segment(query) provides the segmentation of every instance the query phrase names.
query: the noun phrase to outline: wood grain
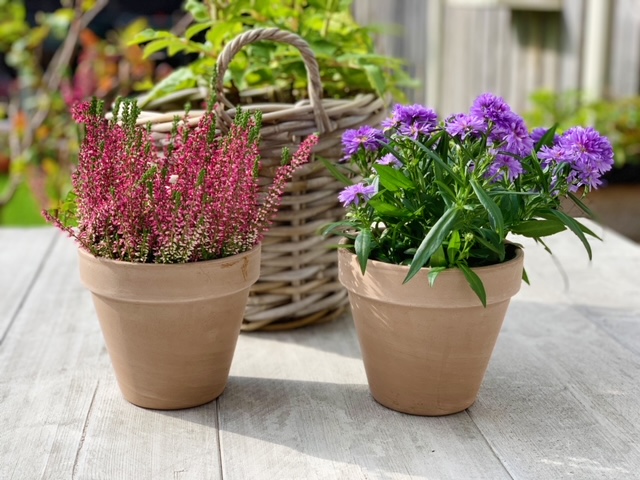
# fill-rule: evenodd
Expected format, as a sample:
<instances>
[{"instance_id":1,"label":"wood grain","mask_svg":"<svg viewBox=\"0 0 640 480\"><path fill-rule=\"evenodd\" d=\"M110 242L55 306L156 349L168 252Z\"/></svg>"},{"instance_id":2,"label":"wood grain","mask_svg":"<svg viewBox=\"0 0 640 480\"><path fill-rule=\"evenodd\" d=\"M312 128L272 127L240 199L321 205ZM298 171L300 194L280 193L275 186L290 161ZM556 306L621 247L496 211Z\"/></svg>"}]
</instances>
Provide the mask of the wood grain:
<instances>
[{"instance_id":1,"label":"wood grain","mask_svg":"<svg viewBox=\"0 0 640 480\"><path fill-rule=\"evenodd\" d=\"M477 402L465 413L439 418L415 417L394 412L377 404L369 394L354 327L348 314L333 323L286 332L241 334L227 390L218 401L195 409L173 412L144 410L124 402L116 384L88 292L78 282L75 245L64 238L52 243L53 230L0 232L0 238L18 256L29 254L41 267L26 266L37 279L24 285L12 326L0 348L0 479L14 480L37 478L109 479L410 479L640 479L640 383L640 301L636 276L640 268L640 246L594 224L586 222L604 241L592 241L593 259L590 263L579 241L569 231L548 239L555 258L527 239L513 238L525 244L525 262L532 285L524 286L512 303ZM553 260L560 261L567 283Z\"/></svg>"},{"instance_id":2,"label":"wood grain","mask_svg":"<svg viewBox=\"0 0 640 480\"><path fill-rule=\"evenodd\" d=\"M220 431L224 478L349 479L405 478L496 479L510 478L487 444L483 436L466 413L440 418L415 417L394 412L377 404L369 394L351 319L346 317L329 324L286 333L242 335L227 391L220 399ZM451 453L456 451L456 461L451 461Z\"/></svg>"},{"instance_id":3,"label":"wood grain","mask_svg":"<svg viewBox=\"0 0 640 480\"><path fill-rule=\"evenodd\" d=\"M76 248L72 241L63 239L55 244L20 310L0 352L0 479L63 478L94 479L134 478L139 479L220 479L215 403L202 408L173 413L163 413L141 409L125 402L117 387L88 292L80 285L77 272ZM16 232L9 236L14 250L31 248L22 232ZM45 239L51 239L52 230L42 230L39 242L46 247Z\"/></svg>"},{"instance_id":4,"label":"wood grain","mask_svg":"<svg viewBox=\"0 0 640 480\"><path fill-rule=\"evenodd\" d=\"M46 233L39 229L23 229L1 228L0 233L0 348L7 333L44 260L48 250L58 236L53 230L46 229ZM20 245L15 245L16 238L20 238Z\"/></svg>"}]
</instances>

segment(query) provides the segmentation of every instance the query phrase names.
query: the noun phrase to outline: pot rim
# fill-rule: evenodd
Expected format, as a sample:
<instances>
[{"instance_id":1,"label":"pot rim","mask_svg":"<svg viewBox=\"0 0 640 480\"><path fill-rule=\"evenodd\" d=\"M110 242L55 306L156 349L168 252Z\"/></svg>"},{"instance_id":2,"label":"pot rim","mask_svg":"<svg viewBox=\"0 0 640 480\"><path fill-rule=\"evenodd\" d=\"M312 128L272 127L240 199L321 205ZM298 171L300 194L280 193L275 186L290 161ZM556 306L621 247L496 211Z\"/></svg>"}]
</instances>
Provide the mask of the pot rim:
<instances>
[{"instance_id":1,"label":"pot rim","mask_svg":"<svg viewBox=\"0 0 640 480\"><path fill-rule=\"evenodd\" d=\"M154 263L134 262L107 258L103 257L95 256L81 245L78 245L78 254L87 259L106 264L114 264L121 267L134 268L169 268L174 269L185 268L189 268L195 265L213 265L216 263L225 263L241 257L250 255L257 250L261 250L262 243L258 243L253 248L237 254L215 259L192 262L174 263Z\"/></svg>"}]
</instances>

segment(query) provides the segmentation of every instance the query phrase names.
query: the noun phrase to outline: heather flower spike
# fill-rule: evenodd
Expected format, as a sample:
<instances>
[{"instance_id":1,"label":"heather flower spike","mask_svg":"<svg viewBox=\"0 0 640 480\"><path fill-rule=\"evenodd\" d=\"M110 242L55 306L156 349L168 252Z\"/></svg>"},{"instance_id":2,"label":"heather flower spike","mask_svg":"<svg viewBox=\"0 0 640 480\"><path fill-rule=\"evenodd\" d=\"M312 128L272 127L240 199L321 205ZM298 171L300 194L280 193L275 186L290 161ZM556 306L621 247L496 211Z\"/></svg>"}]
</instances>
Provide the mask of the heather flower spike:
<instances>
[{"instance_id":1,"label":"heather flower spike","mask_svg":"<svg viewBox=\"0 0 640 480\"><path fill-rule=\"evenodd\" d=\"M382 131L366 126L345 132L342 139L344 155L356 168L360 181L341 190L338 197L347 211L345 221L330 226L327 231L339 231L350 240L361 266L366 267L368 259L410 266L405 281L409 281L425 266L432 267L431 282L446 268L460 268L482 302L486 300L482 284L468 268L499 263L509 259L510 252L506 239L510 233L531 237L541 241L546 236L567 229L574 231L591 256L587 235L594 235L589 229L563 212L561 202L567 196L589 215L589 211L574 193L586 193L602 184L602 175L612 167L613 151L610 142L592 128L574 127L557 136L554 128L529 131L523 119L499 96L486 92L475 99L468 112L452 114L439 123L435 111L420 105L394 105L390 117L381 123Z\"/></svg>"},{"instance_id":2,"label":"heather flower spike","mask_svg":"<svg viewBox=\"0 0 640 480\"><path fill-rule=\"evenodd\" d=\"M95 100L73 106L73 117L86 128L79 156L78 167L72 176L73 189L68 202L56 210L43 213L47 219L76 239L83 248L98 257L134 262L181 263L220 258L250 250L260 242L278 208L286 184L295 170L310 159L312 149L319 139L314 135L307 137L293 155L291 161L277 170L275 179L265 192L260 191L257 174L260 159L258 148L261 115L239 111L228 132L223 135L216 128L216 117L213 108L208 109L195 127L189 128L185 117L176 119L163 151L159 154L147 126L135 125L141 110L134 101L116 101L113 120L105 120L103 103Z\"/></svg>"}]
</instances>

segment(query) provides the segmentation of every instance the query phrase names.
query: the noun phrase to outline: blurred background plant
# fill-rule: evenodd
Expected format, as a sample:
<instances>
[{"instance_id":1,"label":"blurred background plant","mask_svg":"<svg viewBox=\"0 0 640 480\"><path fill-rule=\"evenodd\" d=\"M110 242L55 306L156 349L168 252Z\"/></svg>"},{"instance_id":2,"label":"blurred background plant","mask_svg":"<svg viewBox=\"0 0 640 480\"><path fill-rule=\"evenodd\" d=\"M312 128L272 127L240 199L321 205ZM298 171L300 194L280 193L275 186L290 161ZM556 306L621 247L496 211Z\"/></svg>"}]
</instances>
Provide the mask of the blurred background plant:
<instances>
[{"instance_id":1,"label":"blurred background plant","mask_svg":"<svg viewBox=\"0 0 640 480\"><path fill-rule=\"evenodd\" d=\"M140 103L144 104L173 93L200 86L204 88L223 47L240 33L249 29L275 27L297 33L309 43L317 58L322 76L325 97L342 98L362 93L391 94L399 101L406 100L401 88L417 85L403 69L404 60L376 54L373 38L377 27L358 25L351 13L352 0L294 0L284 1L262 0L186 0L184 7L193 21L182 35L149 29L134 37L133 44L145 44L144 51L145 59L164 51L169 57L179 54L188 55L192 60L153 87ZM225 76L226 97L232 102L242 104L252 100L290 103L306 97L307 76L303 62L296 49L288 45L269 42L262 42L247 46L235 58Z\"/></svg>"},{"instance_id":2,"label":"blurred background plant","mask_svg":"<svg viewBox=\"0 0 640 480\"><path fill-rule=\"evenodd\" d=\"M153 62L145 58L140 47L129 44L133 37L149 26L145 19L136 19L123 28L107 32L103 39L89 28L90 24L107 5L108 0L61 0L58 8L50 12L37 11L30 19L28 8L23 0L0 0L0 50L7 66L12 69L12 79L3 83L7 86L0 102L0 117L2 124L0 137L0 224L43 224L40 209L49 207L65 196L69 188L69 173L77 158L78 142L78 131L67 109L74 102L95 96L110 101L117 95L126 95L137 90L148 89L155 81L156 72Z\"/></svg>"},{"instance_id":3,"label":"blurred background plant","mask_svg":"<svg viewBox=\"0 0 640 480\"><path fill-rule=\"evenodd\" d=\"M398 101L406 100L401 89L416 85L405 72L402 60L378 55L374 51L373 36L380 28L359 26L352 17L350 0L186 0L180 12L180 0L159 0L150 4L128 4L121 0L0 0L0 184L0 224L26 225L44 223L39 212L62 199L70 187L69 174L76 161L78 148L78 131L67 110L74 102L95 96L110 102L118 95L125 96L147 92L141 103L192 87L205 85L222 47L239 33L254 27L278 27L298 33L310 43L320 62L326 97L352 96L358 93L392 93ZM306 72L298 51L286 45L261 42L245 48L234 60L227 73L228 99L239 102L246 99L291 102L306 96ZM160 11L171 13L170 21L158 21L154 14ZM114 12L126 21L113 22Z\"/></svg>"},{"instance_id":4,"label":"blurred background plant","mask_svg":"<svg viewBox=\"0 0 640 480\"><path fill-rule=\"evenodd\" d=\"M640 166L640 96L631 97L614 100L601 100L593 102L584 102L582 93L574 91L561 93L545 90L540 90L531 95L531 101L535 107L525 115L529 127L549 127L558 122L560 132L574 125L592 126L610 139L614 148L615 156L615 169L610 172L607 177L621 176L616 170L624 170L628 172L624 179L631 182L637 178L630 172Z\"/></svg>"}]
</instances>

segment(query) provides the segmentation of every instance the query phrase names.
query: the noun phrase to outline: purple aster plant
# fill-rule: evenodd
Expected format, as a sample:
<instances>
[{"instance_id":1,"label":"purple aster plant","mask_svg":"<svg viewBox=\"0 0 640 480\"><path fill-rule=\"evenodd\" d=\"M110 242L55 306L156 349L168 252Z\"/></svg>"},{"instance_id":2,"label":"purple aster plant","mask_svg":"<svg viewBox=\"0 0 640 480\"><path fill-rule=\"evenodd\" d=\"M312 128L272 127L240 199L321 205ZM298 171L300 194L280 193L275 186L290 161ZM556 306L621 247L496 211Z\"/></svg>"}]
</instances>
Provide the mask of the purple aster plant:
<instances>
[{"instance_id":1,"label":"purple aster plant","mask_svg":"<svg viewBox=\"0 0 640 480\"><path fill-rule=\"evenodd\" d=\"M524 121L501 97L487 93L476 98L468 113L452 114L438 124L435 111L420 105L395 105L382 126L386 140L380 140L381 132L371 128L348 131L343 138L343 145L363 182L347 187L339 193L339 199L347 209L345 221L331 224L326 231L338 232L347 238L346 246L352 247L364 274L368 259L408 266L407 282L425 266L433 267L428 279L432 281L443 269L457 267L464 271L469 268L500 263L509 259L507 235L518 234L541 240L548 235L567 229L577 232L590 253L584 235L592 235L586 226L575 228L578 220L568 217L562 210L562 202L567 196L588 215L590 210L572 193L584 185L584 193L602 184L601 175L612 167L613 153L610 143L591 128L575 127L555 139L554 143L535 149L548 130L540 129L530 132ZM477 282L468 278L469 284L483 303L487 298ZM379 164L394 168L378 168Z\"/></svg>"},{"instance_id":2,"label":"purple aster plant","mask_svg":"<svg viewBox=\"0 0 640 480\"><path fill-rule=\"evenodd\" d=\"M512 112L510 107L504 100L503 98L490 93L486 93L477 97L470 108L470 114L483 119L487 122L490 122L498 127L502 127L506 124L510 123Z\"/></svg>"},{"instance_id":3,"label":"purple aster plant","mask_svg":"<svg viewBox=\"0 0 640 480\"><path fill-rule=\"evenodd\" d=\"M366 202L377 193L375 185L367 185L363 183L358 183L345 188L339 193L338 198L345 208L352 205L359 206L361 201Z\"/></svg>"},{"instance_id":4,"label":"purple aster plant","mask_svg":"<svg viewBox=\"0 0 640 480\"><path fill-rule=\"evenodd\" d=\"M471 114L471 115L461 113L452 116L447 119L445 123L445 129L450 136L459 136L461 140L465 140L468 135L474 133L482 133L485 129L485 124L483 118Z\"/></svg>"},{"instance_id":5,"label":"purple aster plant","mask_svg":"<svg viewBox=\"0 0 640 480\"><path fill-rule=\"evenodd\" d=\"M487 177L498 181L505 180L505 174L507 179L512 182L524 172L523 166L519 160L512 156L503 154L498 154L490 166L487 172Z\"/></svg>"},{"instance_id":6,"label":"purple aster plant","mask_svg":"<svg viewBox=\"0 0 640 480\"><path fill-rule=\"evenodd\" d=\"M400 160L399 160L392 154L390 153L383 156L383 157L376 161L376 163L380 165L391 166L397 169L398 169L402 168L403 164Z\"/></svg>"},{"instance_id":7,"label":"purple aster plant","mask_svg":"<svg viewBox=\"0 0 640 480\"><path fill-rule=\"evenodd\" d=\"M608 139L602 136L592 127L573 127L560 136L556 144L552 147L543 146L538 154L543 166L551 166L555 164L568 163L572 170L567 179L571 186L570 190L575 191L581 187L596 188L602 184L601 176L613 167L613 149Z\"/></svg>"},{"instance_id":8,"label":"purple aster plant","mask_svg":"<svg viewBox=\"0 0 640 480\"><path fill-rule=\"evenodd\" d=\"M346 159L348 159L359 151L361 147L366 151L371 152L377 151L380 147L381 143L385 143L386 139L384 135L381 131L369 126L363 126L357 129L351 129L344 132L342 139L343 150Z\"/></svg>"},{"instance_id":9,"label":"purple aster plant","mask_svg":"<svg viewBox=\"0 0 640 480\"><path fill-rule=\"evenodd\" d=\"M501 134L503 144L500 150L515 154L524 157L530 155L534 146L533 140L529 134L527 126L522 118L515 114L511 114L508 119L501 128L495 130Z\"/></svg>"},{"instance_id":10,"label":"purple aster plant","mask_svg":"<svg viewBox=\"0 0 640 480\"><path fill-rule=\"evenodd\" d=\"M402 135L417 139L420 134L427 135L431 133L436 129L437 123L437 115L435 111L418 104L405 106L401 105L395 105L393 109L391 117L383 121L382 125L385 130L396 129Z\"/></svg>"},{"instance_id":11,"label":"purple aster plant","mask_svg":"<svg viewBox=\"0 0 640 480\"><path fill-rule=\"evenodd\" d=\"M540 127L533 129L530 133L530 135L534 143L536 146L548 131L550 129L542 127ZM553 143L557 143L559 139L559 135L555 134L554 136Z\"/></svg>"}]
</instances>

